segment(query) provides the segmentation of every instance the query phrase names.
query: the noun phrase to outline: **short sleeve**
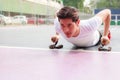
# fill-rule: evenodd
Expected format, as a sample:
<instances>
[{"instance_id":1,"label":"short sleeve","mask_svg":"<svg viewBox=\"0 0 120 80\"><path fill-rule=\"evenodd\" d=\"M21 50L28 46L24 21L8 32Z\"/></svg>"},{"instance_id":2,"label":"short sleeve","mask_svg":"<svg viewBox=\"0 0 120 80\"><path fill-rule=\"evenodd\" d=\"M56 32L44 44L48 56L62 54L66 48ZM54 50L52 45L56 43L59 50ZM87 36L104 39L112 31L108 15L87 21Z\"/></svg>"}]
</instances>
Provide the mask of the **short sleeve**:
<instances>
[{"instance_id":1,"label":"short sleeve","mask_svg":"<svg viewBox=\"0 0 120 80\"><path fill-rule=\"evenodd\" d=\"M57 17L54 21L54 23L55 29L57 33L60 33L61 29L60 28L60 24L58 20L58 19Z\"/></svg>"},{"instance_id":2,"label":"short sleeve","mask_svg":"<svg viewBox=\"0 0 120 80\"><path fill-rule=\"evenodd\" d=\"M94 16L94 17L88 20L89 27L91 30L92 31L97 29L101 26L102 22L102 19L100 17L96 16Z\"/></svg>"}]
</instances>

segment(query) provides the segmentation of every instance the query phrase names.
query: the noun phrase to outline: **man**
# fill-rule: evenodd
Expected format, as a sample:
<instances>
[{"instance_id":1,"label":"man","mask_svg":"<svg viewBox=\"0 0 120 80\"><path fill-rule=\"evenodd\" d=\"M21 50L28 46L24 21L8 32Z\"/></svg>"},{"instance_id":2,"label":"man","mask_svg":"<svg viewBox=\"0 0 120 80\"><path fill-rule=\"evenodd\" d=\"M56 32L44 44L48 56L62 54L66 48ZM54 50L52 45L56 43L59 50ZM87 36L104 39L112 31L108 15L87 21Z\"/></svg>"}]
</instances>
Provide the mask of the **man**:
<instances>
[{"instance_id":1,"label":"man","mask_svg":"<svg viewBox=\"0 0 120 80\"><path fill-rule=\"evenodd\" d=\"M55 35L51 37L52 42L56 43L59 39L59 34L60 34L69 42L76 46L81 47L88 47L93 46L97 44L101 41L102 44L105 45L109 44L110 42L110 36L109 32L111 17L111 11L109 9L105 9L101 11L93 17L87 20L80 20L79 17L79 13L77 9L72 7L64 7L60 9L57 14L57 19L55 21L55 25L56 33ZM102 38L100 32L98 30L99 26L103 23L104 23L104 30L102 36Z\"/></svg>"}]
</instances>

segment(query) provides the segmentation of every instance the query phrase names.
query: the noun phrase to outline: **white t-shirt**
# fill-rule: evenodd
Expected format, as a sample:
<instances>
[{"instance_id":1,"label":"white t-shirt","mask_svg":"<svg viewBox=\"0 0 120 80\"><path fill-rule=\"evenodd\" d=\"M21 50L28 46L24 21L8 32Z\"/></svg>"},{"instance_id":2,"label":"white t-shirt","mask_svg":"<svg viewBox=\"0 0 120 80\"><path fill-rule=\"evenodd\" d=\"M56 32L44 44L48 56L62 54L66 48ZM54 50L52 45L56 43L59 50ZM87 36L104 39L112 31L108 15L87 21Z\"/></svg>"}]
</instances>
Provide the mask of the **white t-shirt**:
<instances>
[{"instance_id":1,"label":"white t-shirt","mask_svg":"<svg viewBox=\"0 0 120 80\"><path fill-rule=\"evenodd\" d=\"M102 24L102 19L100 17L96 16L93 17L87 20L81 20L79 25L80 29L80 34L76 37L67 38L62 30L58 20L56 17L56 20L54 22L55 28L57 33L59 33L69 42L76 46L81 47L87 47L92 46L98 43L100 36L99 32L98 31L99 26Z\"/></svg>"}]
</instances>

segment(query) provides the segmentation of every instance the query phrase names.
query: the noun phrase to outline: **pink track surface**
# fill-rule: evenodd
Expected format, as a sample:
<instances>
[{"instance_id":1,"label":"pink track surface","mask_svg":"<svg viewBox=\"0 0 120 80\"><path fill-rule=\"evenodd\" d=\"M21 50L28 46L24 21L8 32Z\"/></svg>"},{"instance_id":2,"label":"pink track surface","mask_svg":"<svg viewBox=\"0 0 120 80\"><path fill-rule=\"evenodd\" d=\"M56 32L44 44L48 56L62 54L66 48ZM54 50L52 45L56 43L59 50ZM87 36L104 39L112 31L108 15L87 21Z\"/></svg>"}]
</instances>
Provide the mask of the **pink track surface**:
<instances>
[{"instance_id":1,"label":"pink track surface","mask_svg":"<svg viewBox=\"0 0 120 80\"><path fill-rule=\"evenodd\" d=\"M120 80L120 53L116 53L112 52L113 53L100 52L74 51L70 51L52 50L32 49L14 48L0 48L0 80Z\"/></svg>"}]
</instances>

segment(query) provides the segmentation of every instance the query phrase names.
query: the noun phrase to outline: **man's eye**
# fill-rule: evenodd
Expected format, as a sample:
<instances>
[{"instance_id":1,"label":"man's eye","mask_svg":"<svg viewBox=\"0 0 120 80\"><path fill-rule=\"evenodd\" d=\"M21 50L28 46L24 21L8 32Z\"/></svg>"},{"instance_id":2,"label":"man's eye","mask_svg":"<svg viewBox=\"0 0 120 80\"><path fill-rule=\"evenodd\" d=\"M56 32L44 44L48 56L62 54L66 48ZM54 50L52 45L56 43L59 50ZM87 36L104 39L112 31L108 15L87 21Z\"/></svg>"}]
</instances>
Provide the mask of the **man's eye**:
<instances>
[{"instance_id":1,"label":"man's eye","mask_svg":"<svg viewBox=\"0 0 120 80\"><path fill-rule=\"evenodd\" d=\"M72 26L70 25L72 24L68 24L68 27Z\"/></svg>"},{"instance_id":2,"label":"man's eye","mask_svg":"<svg viewBox=\"0 0 120 80\"><path fill-rule=\"evenodd\" d=\"M65 27L62 23L61 26L61 27Z\"/></svg>"}]
</instances>

